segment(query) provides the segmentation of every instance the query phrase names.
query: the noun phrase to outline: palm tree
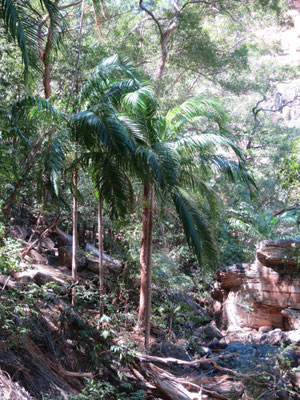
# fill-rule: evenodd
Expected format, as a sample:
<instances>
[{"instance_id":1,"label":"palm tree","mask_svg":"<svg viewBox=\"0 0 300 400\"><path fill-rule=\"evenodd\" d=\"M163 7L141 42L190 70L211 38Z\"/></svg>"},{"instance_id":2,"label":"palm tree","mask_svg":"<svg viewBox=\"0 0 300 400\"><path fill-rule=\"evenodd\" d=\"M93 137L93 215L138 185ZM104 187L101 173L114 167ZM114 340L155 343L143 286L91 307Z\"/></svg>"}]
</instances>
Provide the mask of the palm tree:
<instances>
[{"instance_id":1,"label":"palm tree","mask_svg":"<svg viewBox=\"0 0 300 400\"><path fill-rule=\"evenodd\" d=\"M128 60L117 56L102 60L96 68L92 77L82 90L78 98L78 102L85 110L73 115L71 119L72 134L74 139L82 146L84 153L79 159L90 170L98 197L98 229L99 251L99 284L100 316L102 316L104 307L103 296L104 278L102 254L102 211L103 201L107 202L114 215L125 215L129 209L128 204L132 202L132 186L125 171L128 166L129 160L133 157L135 145L135 137L137 131L133 123L127 118L117 114L117 106L120 102L120 96L125 92L137 87L133 78L134 68ZM128 79L120 79L119 75L126 73Z\"/></svg>"},{"instance_id":2,"label":"palm tree","mask_svg":"<svg viewBox=\"0 0 300 400\"><path fill-rule=\"evenodd\" d=\"M163 196L170 195L180 218L189 244L194 250L200 264L209 267L214 265L217 257L217 252L212 235L212 230L208 220L182 188L196 188L208 202L214 212L215 196L206 183L206 179L216 174L224 173L233 180L238 176L249 184L254 183L244 169L239 150L227 136L224 128L226 121L226 115L220 104L210 97L202 95L188 100L181 105L172 109L165 115L160 112L158 101L151 86L142 83L138 89L123 96L121 100L123 108L136 123L143 135L143 142L137 141L135 156L136 168L143 182L143 202L142 237L140 257L141 277L141 284L138 322L145 325L145 348L149 347L151 303L151 276L152 240L154 201L154 192L163 193ZM219 151L221 149L232 152L238 160L237 164Z\"/></svg>"},{"instance_id":3,"label":"palm tree","mask_svg":"<svg viewBox=\"0 0 300 400\"><path fill-rule=\"evenodd\" d=\"M215 200L213 192L206 183L207 178L224 172L230 179L243 178L248 184L253 182L245 171L239 150L229 138L224 127L226 123L226 114L218 102L208 96L202 95L188 100L180 106L174 108L164 115L159 108L159 103L152 86L140 79L133 65L125 58L113 56L101 61L95 70L93 76L83 89L79 101L84 102L87 110L77 114L73 118L77 139L83 143L86 148L98 155L98 161L93 160L94 171L98 173L97 186L102 196L104 176L101 170L109 161L116 162L123 171L128 168L143 181L143 223L140 259L141 277L140 303L138 317L140 323L144 322L146 327L145 346L149 345L151 302L151 269L154 198L155 194L171 197L182 223L188 241L202 266L211 266L215 264L217 253L209 221L182 188L196 188L208 202L213 212ZM231 152L239 162L234 162L220 152L221 148ZM117 196L116 190L124 187L118 184L113 191L113 196ZM111 181L108 169L108 188ZM124 112L129 118L124 117Z\"/></svg>"}]
</instances>

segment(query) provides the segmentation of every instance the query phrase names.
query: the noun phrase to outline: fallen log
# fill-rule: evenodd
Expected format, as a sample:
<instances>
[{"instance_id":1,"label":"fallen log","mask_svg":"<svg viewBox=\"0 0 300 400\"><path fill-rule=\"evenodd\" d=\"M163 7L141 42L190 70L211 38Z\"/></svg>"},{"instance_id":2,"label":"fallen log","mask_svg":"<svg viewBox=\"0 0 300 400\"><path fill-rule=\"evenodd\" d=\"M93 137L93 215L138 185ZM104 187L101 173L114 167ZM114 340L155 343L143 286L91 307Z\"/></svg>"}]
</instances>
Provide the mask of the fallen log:
<instances>
[{"instance_id":1,"label":"fallen log","mask_svg":"<svg viewBox=\"0 0 300 400\"><path fill-rule=\"evenodd\" d=\"M161 389L165 395L171 399L178 397L172 397L174 392L179 389L179 393L184 393L187 397L196 400L202 399L201 398L202 393L207 394L214 398L222 400L227 400L227 397L213 390L205 388L203 385L200 386L190 381L173 375L149 363L149 366L155 375L160 377L159 381L153 377L153 380L157 387ZM184 386L188 386L188 387L196 390L196 392L190 392L185 389ZM164 383L163 387L161 387L161 381L165 382Z\"/></svg>"},{"instance_id":2,"label":"fallen log","mask_svg":"<svg viewBox=\"0 0 300 400\"><path fill-rule=\"evenodd\" d=\"M56 226L54 229L56 233L59 237L61 241L65 244L71 245L72 243L72 236L64 232ZM122 261L108 255L107 253L103 252L103 259L104 261L116 266L116 267L121 268L122 266ZM86 252L91 253L96 257L99 257L99 249L94 246L88 243L86 243L85 250Z\"/></svg>"},{"instance_id":3,"label":"fallen log","mask_svg":"<svg viewBox=\"0 0 300 400\"><path fill-rule=\"evenodd\" d=\"M153 377L153 379L155 386L165 394L169 399L184 400L194 400L198 398L198 395L196 394L191 393L184 388L181 384L177 384L166 379L162 379L157 377ZM197 397L194 396L197 395Z\"/></svg>"},{"instance_id":4,"label":"fallen log","mask_svg":"<svg viewBox=\"0 0 300 400\"><path fill-rule=\"evenodd\" d=\"M103 260L112 264L119 268L122 267L122 261L108 255L107 253L103 252L102 257L103 255ZM88 243L86 243L85 250L87 252L92 252L92 253L95 257L99 257L99 251L95 246L91 245Z\"/></svg>"},{"instance_id":5,"label":"fallen log","mask_svg":"<svg viewBox=\"0 0 300 400\"><path fill-rule=\"evenodd\" d=\"M177 365L191 366L195 366L206 363L211 363L218 371L230 373L236 376L236 372L230 369L222 367L217 364L217 360L220 359L232 357L236 355L234 352L229 354L219 355L220 356L210 358L204 357L200 359L192 361L187 361L181 360L174 358L169 357L169 358L158 357L142 354L136 354L136 356L140 361L148 363L155 363L164 365L169 366L170 363Z\"/></svg>"},{"instance_id":6,"label":"fallen log","mask_svg":"<svg viewBox=\"0 0 300 400\"><path fill-rule=\"evenodd\" d=\"M145 379L146 384L151 383L151 386L147 387L152 393L156 392L157 396L172 400L197 400L202 399L202 394L209 395L211 399L227 400L227 397L216 391L206 388L202 385L200 386L186 379L174 375L150 363L146 367L139 363L135 365L136 370L130 369L140 382L141 379L139 375Z\"/></svg>"}]
</instances>

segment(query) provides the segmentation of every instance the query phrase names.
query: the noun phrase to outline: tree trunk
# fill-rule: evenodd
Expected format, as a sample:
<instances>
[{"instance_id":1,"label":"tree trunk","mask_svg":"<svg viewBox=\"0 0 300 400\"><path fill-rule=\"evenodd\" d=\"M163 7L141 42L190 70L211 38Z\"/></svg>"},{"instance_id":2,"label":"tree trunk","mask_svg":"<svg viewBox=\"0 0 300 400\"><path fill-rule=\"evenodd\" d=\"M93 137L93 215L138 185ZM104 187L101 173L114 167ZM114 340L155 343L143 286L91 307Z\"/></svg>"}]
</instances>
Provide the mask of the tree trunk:
<instances>
[{"instance_id":1,"label":"tree trunk","mask_svg":"<svg viewBox=\"0 0 300 400\"><path fill-rule=\"evenodd\" d=\"M147 274L148 252L148 246L149 242L148 238L149 232L149 216L150 184L148 183L144 185L143 205L142 222L142 238L141 242L140 263L140 276L141 280L140 293L139 309L138 316L138 322L139 326L145 326L145 322L144 320L146 303L147 293Z\"/></svg>"},{"instance_id":2,"label":"tree trunk","mask_svg":"<svg viewBox=\"0 0 300 400\"><path fill-rule=\"evenodd\" d=\"M152 242L153 222L154 200L154 185L152 181L150 188L150 196L149 194L150 200L149 209L148 232L148 249L147 260L146 283L146 290L145 313L145 349L148 350L150 342L150 335L151 313L151 300L152 278Z\"/></svg>"},{"instance_id":3,"label":"tree trunk","mask_svg":"<svg viewBox=\"0 0 300 400\"><path fill-rule=\"evenodd\" d=\"M77 221L77 197L76 199L77 192L76 194L77 186L77 171L74 167L73 174L73 182L75 190L73 196L73 227L72 248L72 274L73 284L77 283L77 250L78 242ZM75 294L76 290L74 285L72 289L72 304L74 307L75 303Z\"/></svg>"},{"instance_id":4,"label":"tree trunk","mask_svg":"<svg viewBox=\"0 0 300 400\"><path fill-rule=\"evenodd\" d=\"M151 308L151 295L152 273L152 239L153 223L154 185L153 182L144 184L143 210L142 233L142 238L140 258L140 273L141 277L140 298L138 318L138 325L145 328L145 348L148 349L150 341L150 330Z\"/></svg>"},{"instance_id":5,"label":"tree trunk","mask_svg":"<svg viewBox=\"0 0 300 400\"><path fill-rule=\"evenodd\" d=\"M50 85L51 79L51 66L48 60L46 61L45 59L45 63L43 65L43 79L44 95L47 100L51 95L51 83Z\"/></svg>"},{"instance_id":6,"label":"tree trunk","mask_svg":"<svg viewBox=\"0 0 300 400\"><path fill-rule=\"evenodd\" d=\"M156 79L159 83L163 77L164 71L168 56L167 44L166 44L168 36L167 36L164 34L162 34L161 37L161 53L159 61L157 67L156 75Z\"/></svg>"},{"instance_id":7,"label":"tree trunk","mask_svg":"<svg viewBox=\"0 0 300 400\"><path fill-rule=\"evenodd\" d=\"M92 0L94 17L95 22L98 36L99 36L100 41L104 41L104 37L101 31L100 24L101 26L100 17L101 7L100 0Z\"/></svg>"},{"instance_id":8,"label":"tree trunk","mask_svg":"<svg viewBox=\"0 0 300 400\"><path fill-rule=\"evenodd\" d=\"M99 308L100 318L103 316L104 312L104 301L103 297L104 293L104 278L103 257L103 241L102 234L103 230L102 225L102 210L101 191L101 187L99 187L98 213L98 239L99 255L98 259L99 265Z\"/></svg>"}]
</instances>

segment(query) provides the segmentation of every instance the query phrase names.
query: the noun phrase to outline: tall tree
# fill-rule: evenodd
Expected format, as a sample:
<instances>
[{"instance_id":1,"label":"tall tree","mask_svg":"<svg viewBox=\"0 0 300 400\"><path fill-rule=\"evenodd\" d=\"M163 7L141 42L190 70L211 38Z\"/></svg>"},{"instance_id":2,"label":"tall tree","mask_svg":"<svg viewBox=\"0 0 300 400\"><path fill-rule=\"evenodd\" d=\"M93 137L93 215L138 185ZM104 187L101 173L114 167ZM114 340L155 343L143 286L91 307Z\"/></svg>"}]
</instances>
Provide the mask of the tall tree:
<instances>
[{"instance_id":1,"label":"tall tree","mask_svg":"<svg viewBox=\"0 0 300 400\"><path fill-rule=\"evenodd\" d=\"M87 150L81 158L90 169L98 196L98 232L99 254L99 298L100 302L99 309L102 317L104 309L103 295L104 291L104 274L102 252L103 248L102 239L103 234L102 223L103 200L110 205L113 215L124 215L129 211L132 195L132 189L129 179L125 173L125 169L133 155L136 129L129 119L117 114L117 106L120 102L120 96L135 84L131 79L120 79L120 73L132 77L135 69L128 60L115 56L101 61L96 68L92 77L81 91L79 98L80 103L85 110L73 115L71 121L74 139Z\"/></svg>"},{"instance_id":2,"label":"tall tree","mask_svg":"<svg viewBox=\"0 0 300 400\"><path fill-rule=\"evenodd\" d=\"M148 84L142 83L138 89L123 96L121 100L124 109L136 123L143 136L143 143L138 140L135 155L136 169L143 172L140 176L143 182L143 223L140 259L141 273L141 285L138 321L145 324L146 330L145 347L149 347L149 338L151 303L151 268L154 191L155 187L171 195L179 216L182 221L187 238L203 266L204 259L208 265L216 261L216 252L208 221L201 212L197 210L182 191L181 186L191 186L195 184L205 197L213 204L212 194L207 188L205 181L201 182L201 178L216 173L224 173L232 179L238 176L250 183L254 183L244 169L240 153L237 147L226 135L224 128L226 120L226 114L220 105L212 98L202 95L188 100L181 105L172 109L166 114L160 112L159 103L153 88ZM220 148L231 150L239 160L238 164L219 153Z\"/></svg>"}]
</instances>

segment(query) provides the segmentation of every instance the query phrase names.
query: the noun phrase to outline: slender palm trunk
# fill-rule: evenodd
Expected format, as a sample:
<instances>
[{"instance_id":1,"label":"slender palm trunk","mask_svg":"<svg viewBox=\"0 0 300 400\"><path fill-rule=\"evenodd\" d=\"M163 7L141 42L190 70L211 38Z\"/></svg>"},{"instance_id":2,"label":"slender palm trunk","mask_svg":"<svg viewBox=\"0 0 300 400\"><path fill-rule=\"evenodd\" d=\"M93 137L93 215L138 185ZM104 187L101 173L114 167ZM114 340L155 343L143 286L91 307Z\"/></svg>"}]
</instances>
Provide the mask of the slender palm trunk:
<instances>
[{"instance_id":1,"label":"slender palm trunk","mask_svg":"<svg viewBox=\"0 0 300 400\"><path fill-rule=\"evenodd\" d=\"M145 322L145 349L148 350L150 343L150 336L151 314L151 300L152 278L152 241L153 223L154 201L154 185L155 184L151 183L150 190L149 218L148 225L148 248L147 263L146 286Z\"/></svg>"},{"instance_id":2,"label":"slender palm trunk","mask_svg":"<svg viewBox=\"0 0 300 400\"><path fill-rule=\"evenodd\" d=\"M141 280L140 295L139 307L138 318L138 324L143 327L145 324L144 318L145 314L146 303L147 293L147 271L148 253L148 249L149 221L149 202L150 188L150 184L144 184L143 202L142 223L142 235L140 257L140 276Z\"/></svg>"},{"instance_id":3,"label":"slender palm trunk","mask_svg":"<svg viewBox=\"0 0 300 400\"><path fill-rule=\"evenodd\" d=\"M73 216L72 249L72 274L73 286L77 282L77 255L78 237L77 224L78 226L77 218L78 220L77 207L77 200L76 193L78 181L77 172L77 171L74 167L73 174L73 183L75 190L74 189L73 200ZM75 286L72 287L72 304L74 307L75 303L75 297L76 291Z\"/></svg>"},{"instance_id":4,"label":"slender palm trunk","mask_svg":"<svg viewBox=\"0 0 300 400\"><path fill-rule=\"evenodd\" d=\"M98 213L98 236L99 258L98 260L99 264L99 307L100 319L103 315L104 313L104 301L103 297L104 293L104 278L103 257L103 237L102 216L102 210L101 191L101 187L99 187Z\"/></svg>"},{"instance_id":5,"label":"slender palm trunk","mask_svg":"<svg viewBox=\"0 0 300 400\"><path fill-rule=\"evenodd\" d=\"M154 189L154 183L148 183L144 185L143 211L142 232L142 238L140 258L141 285L140 292L140 300L138 318L138 322L141 327L145 327L145 348L149 349L150 329L151 307L151 294L152 272L152 242L153 220Z\"/></svg>"}]
</instances>

